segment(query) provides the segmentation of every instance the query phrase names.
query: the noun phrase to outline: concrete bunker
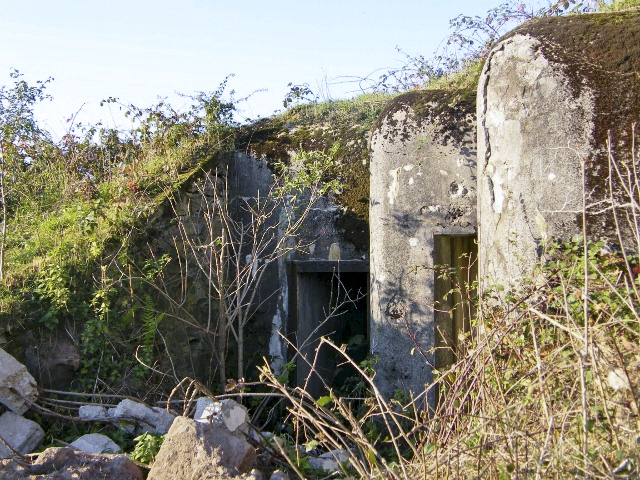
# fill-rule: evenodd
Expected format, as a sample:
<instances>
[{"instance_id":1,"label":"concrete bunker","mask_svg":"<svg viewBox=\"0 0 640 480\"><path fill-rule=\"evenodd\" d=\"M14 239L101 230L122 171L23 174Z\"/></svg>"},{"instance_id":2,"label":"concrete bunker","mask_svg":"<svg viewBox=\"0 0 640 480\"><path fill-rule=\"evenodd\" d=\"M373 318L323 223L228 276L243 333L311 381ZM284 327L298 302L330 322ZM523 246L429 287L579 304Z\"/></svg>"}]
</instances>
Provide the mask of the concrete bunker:
<instances>
[{"instance_id":1,"label":"concrete bunker","mask_svg":"<svg viewBox=\"0 0 640 480\"><path fill-rule=\"evenodd\" d=\"M501 284L507 289L538 263L542 242L553 237L568 240L581 231L582 184L580 162L586 163L585 189L594 205L601 200L607 178L605 138L611 130L614 156L630 167L631 123L640 119L639 57L622 44L637 47L640 34L640 14L635 12L544 19L520 27L500 41L488 57L478 87L410 92L394 98L381 113L372 135L369 168L369 247L370 324L359 327L367 333L372 357L378 357L376 380L382 393L391 398L397 388L419 394L432 379L432 369L452 364L474 312L463 296L449 292L479 276L482 284ZM341 227L353 208L340 208L329 200L313 213L308 234L310 251L287 258L287 269L278 263L278 307L272 322L272 359L281 351L281 360L287 359L279 334L285 331L295 345L314 331L328 307L333 285L332 272L339 267L346 279L346 265L359 259L366 264L365 242L358 246L352 238L365 239L360 229ZM596 212L588 216L589 234L601 239L611 233L611 222ZM437 265L450 265L457 273L450 279L440 278ZM308 369L298 360L297 384L307 377ZM320 367L331 377L335 365L326 357ZM317 337L337 330L329 323L314 333ZM359 205L367 188L360 188L357 196ZM310 391L315 395L322 390L311 384ZM366 275L366 268L360 266L358 275ZM364 167L357 177L364 178Z\"/></svg>"},{"instance_id":2,"label":"concrete bunker","mask_svg":"<svg viewBox=\"0 0 640 480\"><path fill-rule=\"evenodd\" d=\"M364 360L369 350L368 262L355 260L348 261L294 261L290 262L289 285L290 299L288 331L292 333L290 339L295 348L290 348L290 358L295 357L296 349L303 358L296 359L295 384L306 389L312 395L317 397L326 393L325 384L331 388L347 388L348 378L355 373L333 349L326 345L318 349L321 336L329 337L336 345L347 345L347 354L357 362ZM310 371L313 364L316 373Z\"/></svg>"},{"instance_id":3,"label":"concrete bunker","mask_svg":"<svg viewBox=\"0 0 640 480\"><path fill-rule=\"evenodd\" d=\"M613 245L620 244L612 212L614 203L621 205L629 202L620 178L614 173L610 185L610 165L607 144L610 140L612 156L622 172L636 169L638 160L632 158L632 146L639 138L632 138L632 123L640 121L640 12L633 11L546 18L520 26L498 42L489 54L479 80L477 108L478 128L478 205L480 257L479 275L483 287L499 285L509 291L529 276L544 254L546 243L556 239L567 241L583 234L583 198L586 205L586 235L592 241L604 240ZM622 232L623 243L634 238L631 228Z\"/></svg>"},{"instance_id":4,"label":"concrete bunker","mask_svg":"<svg viewBox=\"0 0 640 480\"><path fill-rule=\"evenodd\" d=\"M370 199L371 337L371 354L378 358L376 381L383 396L392 397L397 389L419 395L432 380L432 368L442 369L453 362L460 330L468 329L469 318L462 315L463 308L456 299L447 295L453 284L438 278L436 264L456 267L476 256L476 163L475 92L471 89L456 91L417 91L398 96L382 112L372 138ZM464 273L461 268L456 278L475 273L475 267ZM428 403L435 403L435 392L429 392Z\"/></svg>"}]
</instances>

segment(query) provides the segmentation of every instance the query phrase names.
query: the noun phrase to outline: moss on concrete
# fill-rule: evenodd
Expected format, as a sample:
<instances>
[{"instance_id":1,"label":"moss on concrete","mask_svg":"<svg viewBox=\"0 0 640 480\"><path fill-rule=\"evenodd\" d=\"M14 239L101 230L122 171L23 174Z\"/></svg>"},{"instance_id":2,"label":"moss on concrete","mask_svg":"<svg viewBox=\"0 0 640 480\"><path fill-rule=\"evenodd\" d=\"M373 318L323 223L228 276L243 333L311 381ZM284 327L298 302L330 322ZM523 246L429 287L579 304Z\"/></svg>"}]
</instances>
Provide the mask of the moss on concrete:
<instances>
[{"instance_id":1,"label":"moss on concrete","mask_svg":"<svg viewBox=\"0 0 640 480\"><path fill-rule=\"evenodd\" d=\"M593 93L594 123L590 141L593 155L586 160L586 191L592 193L592 201L609 197L609 162L606 142L611 139L612 152L617 161L631 165L631 125L640 120L640 10L545 18L523 25L508 34L504 40L516 34L532 36L540 41L540 51L549 61L556 65L568 80L574 97L578 98L586 87ZM606 232L614 232L615 226L611 215L601 215L589 222L591 235L606 236ZM626 202L621 188L615 189L620 196L619 201ZM582 216L578 214L576 221L578 225L582 225Z\"/></svg>"},{"instance_id":2,"label":"moss on concrete","mask_svg":"<svg viewBox=\"0 0 640 480\"><path fill-rule=\"evenodd\" d=\"M521 25L505 36L503 40L511 37L516 34L526 34L545 41L555 43L563 48L567 53L577 55L585 61L598 66L601 70L623 73L640 72L640 10L622 12L586 14L561 17L549 17Z\"/></svg>"},{"instance_id":3,"label":"moss on concrete","mask_svg":"<svg viewBox=\"0 0 640 480\"><path fill-rule=\"evenodd\" d=\"M369 160L370 154L368 140L376 119L384 105L382 100L390 97L375 98L375 104L368 103L363 107L352 108L349 103L354 101L333 102L329 105L308 105L297 107L282 115L257 121L240 129L237 142L238 149L270 163L281 162L287 164L298 150L310 151L315 150L327 151L338 141L341 147L336 155L337 164L333 173L345 186L343 193L337 196L336 201L344 209L336 222L345 240L353 244L359 251L367 252L369 243L368 218L369 186Z\"/></svg>"},{"instance_id":4,"label":"moss on concrete","mask_svg":"<svg viewBox=\"0 0 640 480\"><path fill-rule=\"evenodd\" d=\"M397 123L394 119L394 114L399 110L403 109L410 113L412 124L422 125L425 121L439 127L437 132L443 145L447 145L450 140L464 145L466 137L474 132L474 124L468 115L475 115L477 81L468 87L449 90L428 90L412 91L399 96L392 100L381 113L376 125L376 129L380 129L385 122L397 128ZM401 132L401 139L406 140L409 135L409 128L415 128L405 123Z\"/></svg>"}]
</instances>

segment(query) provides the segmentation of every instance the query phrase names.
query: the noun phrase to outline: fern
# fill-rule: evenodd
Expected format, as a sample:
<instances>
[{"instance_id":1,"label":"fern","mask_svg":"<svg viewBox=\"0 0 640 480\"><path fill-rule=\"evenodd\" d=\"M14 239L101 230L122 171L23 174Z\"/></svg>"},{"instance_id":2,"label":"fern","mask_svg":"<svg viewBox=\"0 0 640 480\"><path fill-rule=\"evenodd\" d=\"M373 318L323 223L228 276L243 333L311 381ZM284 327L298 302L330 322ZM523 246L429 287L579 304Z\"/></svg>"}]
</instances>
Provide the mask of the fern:
<instances>
[{"instance_id":1,"label":"fern","mask_svg":"<svg viewBox=\"0 0 640 480\"><path fill-rule=\"evenodd\" d=\"M155 312L155 304L150 294L143 294L144 304L141 315L142 327L141 357L145 363L149 364L152 358L152 354L157 326L162 320L165 314L163 313L156 315Z\"/></svg>"}]
</instances>

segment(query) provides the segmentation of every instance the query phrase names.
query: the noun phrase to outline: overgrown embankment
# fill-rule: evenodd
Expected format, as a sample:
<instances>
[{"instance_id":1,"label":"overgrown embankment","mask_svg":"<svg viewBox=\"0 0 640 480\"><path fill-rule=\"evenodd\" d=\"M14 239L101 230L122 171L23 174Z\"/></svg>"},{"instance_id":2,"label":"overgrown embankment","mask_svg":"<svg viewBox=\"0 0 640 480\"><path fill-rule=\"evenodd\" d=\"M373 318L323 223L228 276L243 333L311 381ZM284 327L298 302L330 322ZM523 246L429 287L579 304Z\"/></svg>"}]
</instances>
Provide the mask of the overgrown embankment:
<instances>
[{"instance_id":1,"label":"overgrown embankment","mask_svg":"<svg viewBox=\"0 0 640 480\"><path fill-rule=\"evenodd\" d=\"M138 128L126 133L94 127L73 127L58 145L50 141L45 133L33 127L37 134L28 139L15 137L28 147L8 152L4 166L10 175L4 185L7 196L6 235L3 251L5 262L0 291L0 318L2 346L21 360L53 367L43 353L54 356L60 345L75 349L82 362L73 383L64 388L101 390L127 388L145 390L144 381L149 375L137 363L133 355L138 344L143 358L152 359L155 345L155 327L160 318L158 294L151 295L148 284L156 281L166 259L145 244L149 226L159 222L167 222L168 198L176 191L187 188L203 169L212 169L220 163L220 154L233 147L229 105L222 102L215 95L200 99L198 112L179 115L162 105L142 110L131 107L131 114L139 119Z\"/></svg>"}]
</instances>

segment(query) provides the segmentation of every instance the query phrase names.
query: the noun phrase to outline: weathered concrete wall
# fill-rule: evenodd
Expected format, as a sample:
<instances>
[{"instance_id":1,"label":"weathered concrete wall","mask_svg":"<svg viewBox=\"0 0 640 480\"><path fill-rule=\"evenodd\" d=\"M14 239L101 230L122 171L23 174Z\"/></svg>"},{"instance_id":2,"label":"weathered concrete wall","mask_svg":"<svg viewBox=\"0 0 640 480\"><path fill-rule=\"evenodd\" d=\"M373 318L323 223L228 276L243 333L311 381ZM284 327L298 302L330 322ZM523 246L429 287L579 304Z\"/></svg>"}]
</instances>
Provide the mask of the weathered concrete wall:
<instances>
[{"instance_id":1,"label":"weathered concrete wall","mask_svg":"<svg viewBox=\"0 0 640 480\"><path fill-rule=\"evenodd\" d=\"M407 93L394 99L382 113L372 139L370 198L371 353L379 357L376 379L381 392L392 397L396 388L420 393L432 377L430 364L434 363L433 347L435 342L434 287L434 235L473 235L476 230L476 159L474 103L475 96L436 91ZM422 356L416 346L422 349L428 359Z\"/></svg>"},{"instance_id":2,"label":"weathered concrete wall","mask_svg":"<svg viewBox=\"0 0 640 480\"><path fill-rule=\"evenodd\" d=\"M528 276L542 253L547 239L561 238L567 240L582 233L583 185L587 211L587 235L593 239L607 238L616 243L609 198L609 164L606 149L607 134L611 132L613 154L617 161L629 165L631 161L631 123L640 120L640 14L636 12L547 18L518 28L499 42L489 55L479 82L477 103L479 176L478 201L480 260L479 274L484 286L501 285L508 289L521 279Z\"/></svg>"},{"instance_id":3,"label":"weathered concrete wall","mask_svg":"<svg viewBox=\"0 0 640 480\"><path fill-rule=\"evenodd\" d=\"M246 328L245 359L254 359L247 372L242 372L242 376L255 372L255 364L261 364L263 356L269 355L275 368L280 368L286 361L286 348L277 332L286 332L286 311L287 307L286 270L283 258L267 267L253 305L262 306ZM247 224L251 222L250 215L243 209L244 203L243 199L266 198L271 188L273 172L266 161L256 159L239 151L229 155L227 162L229 169L228 175L231 211L235 218ZM273 228L280 219L278 211L266 223ZM277 288L281 288L279 295L273 295Z\"/></svg>"},{"instance_id":4,"label":"weathered concrete wall","mask_svg":"<svg viewBox=\"0 0 640 480\"><path fill-rule=\"evenodd\" d=\"M291 262L306 261L329 261L368 260L368 256L346 239L340 220L344 213L343 208L337 205L332 198L323 197L317 200L309 211L306 221L295 237L289 239L289 246L298 242L305 247L280 257L273 264L268 266L255 302L260 308L252 318L247 334L248 344L247 358L255 358L259 361L267 352L274 370L279 371L286 362L289 355L287 344L281 335L289 335L292 341L299 340L296 332L290 331L290 325L296 324L290 315L297 315L292 310L291 296L297 293L289 291L291 283ZM242 197L249 198L266 197L273 182L273 173L266 159L258 159L241 152L236 152L228 159L229 171L230 201L232 205ZM285 225L284 216L287 212L281 211L268 221L271 226L280 221ZM268 332L268 349L263 339ZM299 203L304 206L308 199L302 198ZM282 236L285 232L280 228L277 235ZM322 295L324 290L320 289L317 294ZM238 210L237 214L241 216L242 211ZM351 231L350 235L358 235Z\"/></svg>"}]
</instances>

